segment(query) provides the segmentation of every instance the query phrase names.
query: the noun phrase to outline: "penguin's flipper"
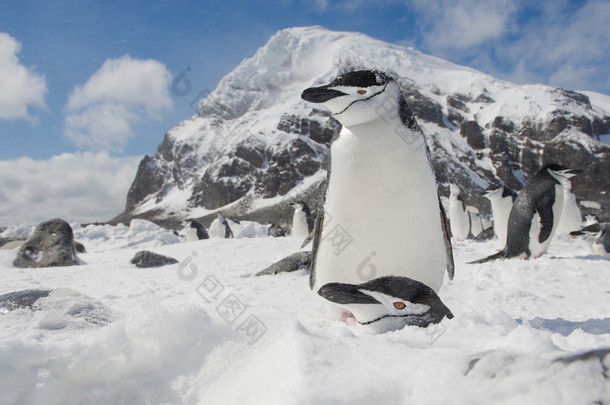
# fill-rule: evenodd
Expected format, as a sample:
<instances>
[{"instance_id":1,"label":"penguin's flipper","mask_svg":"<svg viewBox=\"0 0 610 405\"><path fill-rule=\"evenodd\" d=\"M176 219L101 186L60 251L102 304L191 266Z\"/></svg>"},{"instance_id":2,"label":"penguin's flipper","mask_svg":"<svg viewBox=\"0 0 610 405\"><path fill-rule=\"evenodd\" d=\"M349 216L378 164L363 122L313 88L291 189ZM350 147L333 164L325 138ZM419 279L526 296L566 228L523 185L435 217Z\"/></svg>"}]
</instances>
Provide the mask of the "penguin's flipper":
<instances>
[{"instance_id":1,"label":"penguin's flipper","mask_svg":"<svg viewBox=\"0 0 610 405\"><path fill-rule=\"evenodd\" d=\"M446 266L449 280L453 280L454 276L454 261L453 257L451 241L450 236L448 230L449 229L448 224L446 213L443 205L439 196L438 200L439 202L441 221L441 225L445 241L446 259L447 264Z\"/></svg>"},{"instance_id":2,"label":"penguin's flipper","mask_svg":"<svg viewBox=\"0 0 610 405\"><path fill-rule=\"evenodd\" d=\"M507 254L506 254L505 250L503 250L484 258L466 263L469 264L481 264L500 259L504 259L508 258Z\"/></svg>"},{"instance_id":3,"label":"penguin's flipper","mask_svg":"<svg viewBox=\"0 0 610 405\"><path fill-rule=\"evenodd\" d=\"M310 288L313 289L315 284L316 270L316 266L317 252L322 232L323 225L324 219L324 210L320 210L316 219L313 234L313 241L312 246L311 261L310 265L311 269L310 273L309 282Z\"/></svg>"},{"instance_id":4,"label":"penguin's flipper","mask_svg":"<svg viewBox=\"0 0 610 405\"><path fill-rule=\"evenodd\" d=\"M537 203L536 207L536 211L540 217L540 227L541 227L538 239L538 242L541 243L545 242L551 235L553 227L554 217L553 211L552 207L554 203L554 198L544 197Z\"/></svg>"}]
</instances>

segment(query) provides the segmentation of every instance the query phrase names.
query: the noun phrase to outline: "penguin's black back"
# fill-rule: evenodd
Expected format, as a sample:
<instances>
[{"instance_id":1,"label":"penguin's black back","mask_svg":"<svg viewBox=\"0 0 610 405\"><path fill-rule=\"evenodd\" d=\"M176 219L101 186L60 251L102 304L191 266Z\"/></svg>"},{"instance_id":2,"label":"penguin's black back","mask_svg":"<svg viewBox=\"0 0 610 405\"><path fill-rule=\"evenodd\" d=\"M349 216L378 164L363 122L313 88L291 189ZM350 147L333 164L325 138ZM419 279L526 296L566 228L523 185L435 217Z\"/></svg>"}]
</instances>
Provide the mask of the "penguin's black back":
<instances>
[{"instance_id":1,"label":"penguin's black back","mask_svg":"<svg viewBox=\"0 0 610 405\"><path fill-rule=\"evenodd\" d=\"M532 220L536 212L540 215L541 229L539 237L540 244L550 237L553 225L553 213L552 208L555 201L555 185L561 184L547 172L547 167L543 167L530 179L515 200L509 216L507 240L505 250L506 257L514 257L524 253L530 256L529 246L530 238L529 236Z\"/></svg>"}]
</instances>

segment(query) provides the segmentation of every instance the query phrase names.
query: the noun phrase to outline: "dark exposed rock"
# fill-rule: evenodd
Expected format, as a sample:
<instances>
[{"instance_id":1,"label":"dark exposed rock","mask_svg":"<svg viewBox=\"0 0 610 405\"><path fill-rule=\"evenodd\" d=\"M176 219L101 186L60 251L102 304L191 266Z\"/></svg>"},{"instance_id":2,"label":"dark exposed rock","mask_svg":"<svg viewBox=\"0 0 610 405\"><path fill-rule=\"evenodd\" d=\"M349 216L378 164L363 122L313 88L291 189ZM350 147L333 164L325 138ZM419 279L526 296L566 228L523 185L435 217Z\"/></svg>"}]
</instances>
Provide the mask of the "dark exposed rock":
<instances>
[{"instance_id":1,"label":"dark exposed rock","mask_svg":"<svg viewBox=\"0 0 610 405\"><path fill-rule=\"evenodd\" d=\"M68 223L60 219L54 219L42 223L37 226L35 230L20 249L13 263L16 267L41 267L70 266L79 264L75 249L72 229Z\"/></svg>"},{"instance_id":2,"label":"dark exposed rock","mask_svg":"<svg viewBox=\"0 0 610 405\"><path fill-rule=\"evenodd\" d=\"M486 147L485 142L485 137L483 133L482 128L478 125L476 121L467 121L462 124L460 130L461 135L466 138L468 144L474 149L483 149Z\"/></svg>"},{"instance_id":3,"label":"dark exposed rock","mask_svg":"<svg viewBox=\"0 0 610 405\"><path fill-rule=\"evenodd\" d=\"M404 81L400 81L403 91L406 100L417 119L435 123L441 127L445 127L443 120L443 110L441 105L435 102L418 91L416 87L410 83Z\"/></svg>"},{"instance_id":4,"label":"dark exposed rock","mask_svg":"<svg viewBox=\"0 0 610 405\"><path fill-rule=\"evenodd\" d=\"M330 112L317 109L313 109L310 116L319 117L327 117L326 125L321 124L318 120L306 118L296 115L291 115L285 114L281 117L277 127L278 130L288 133L292 133L308 137L318 143L328 145L334 134L340 127L340 124L335 120L330 117Z\"/></svg>"},{"instance_id":5,"label":"dark exposed rock","mask_svg":"<svg viewBox=\"0 0 610 405\"><path fill-rule=\"evenodd\" d=\"M513 122L502 116L497 116L494 120L492 126L493 124L493 127L505 132L509 133L513 132L515 128L515 124Z\"/></svg>"},{"instance_id":6,"label":"dark exposed rock","mask_svg":"<svg viewBox=\"0 0 610 405\"><path fill-rule=\"evenodd\" d=\"M481 95L476 96L478 97L473 101L477 102L482 103L494 103L495 101L488 95L484 93L479 94Z\"/></svg>"},{"instance_id":7,"label":"dark exposed rock","mask_svg":"<svg viewBox=\"0 0 610 405\"><path fill-rule=\"evenodd\" d=\"M39 299L48 296L51 290L24 290L0 295L0 314L7 311L11 311L20 308L27 308L32 309L35 302Z\"/></svg>"},{"instance_id":8,"label":"dark exposed rock","mask_svg":"<svg viewBox=\"0 0 610 405\"><path fill-rule=\"evenodd\" d=\"M256 274L256 276L271 275L287 272L291 272L303 269L309 269L311 262L311 252L297 252L286 257L275 263L263 270Z\"/></svg>"},{"instance_id":9,"label":"dark exposed rock","mask_svg":"<svg viewBox=\"0 0 610 405\"><path fill-rule=\"evenodd\" d=\"M464 112L468 113L468 108L464 102L465 101L469 101L468 99L463 96L457 95L451 95L446 97L447 103L449 106L461 111Z\"/></svg>"},{"instance_id":10,"label":"dark exposed rock","mask_svg":"<svg viewBox=\"0 0 610 405\"><path fill-rule=\"evenodd\" d=\"M159 176L159 173L157 165L150 156L146 155L140 163L134 180L131 186L127 196L126 211L131 211L137 204L141 202L149 195L161 190L165 182L165 176Z\"/></svg>"},{"instance_id":11,"label":"dark exposed rock","mask_svg":"<svg viewBox=\"0 0 610 405\"><path fill-rule=\"evenodd\" d=\"M135 265L140 268L146 268L157 267L179 263L176 259L148 251L140 251L131 259L131 263Z\"/></svg>"},{"instance_id":12,"label":"dark exposed rock","mask_svg":"<svg viewBox=\"0 0 610 405\"><path fill-rule=\"evenodd\" d=\"M273 237L282 237L286 236L286 232L278 223L274 223L269 226L268 230L267 235Z\"/></svg>"}]
</instances>

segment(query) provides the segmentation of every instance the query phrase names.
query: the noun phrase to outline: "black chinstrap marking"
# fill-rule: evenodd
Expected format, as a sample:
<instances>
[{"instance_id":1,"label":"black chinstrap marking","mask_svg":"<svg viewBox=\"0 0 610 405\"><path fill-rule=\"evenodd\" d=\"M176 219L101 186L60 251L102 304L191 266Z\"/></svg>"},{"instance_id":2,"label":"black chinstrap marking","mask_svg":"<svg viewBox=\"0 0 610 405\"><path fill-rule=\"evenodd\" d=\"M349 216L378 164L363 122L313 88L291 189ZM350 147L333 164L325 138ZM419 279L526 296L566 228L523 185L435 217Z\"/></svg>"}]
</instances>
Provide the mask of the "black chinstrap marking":
<instances>
[{"instance_id":1,"label":"black chinstrap marking","mask_svg":"<svg viewBox=\"0 0 610 405\"><path fill-rule=\"evenodd\" d=\"M376 93L375 93L368 97L363 99L355 100L345 107L345 109L333 115L339 115L343 113L348 109L354 104L358 102L367 101L380 94L384 92L385 92L386 88L389 83L388 81L384 86L383 89Z\"/></svg>"}]
</instances>

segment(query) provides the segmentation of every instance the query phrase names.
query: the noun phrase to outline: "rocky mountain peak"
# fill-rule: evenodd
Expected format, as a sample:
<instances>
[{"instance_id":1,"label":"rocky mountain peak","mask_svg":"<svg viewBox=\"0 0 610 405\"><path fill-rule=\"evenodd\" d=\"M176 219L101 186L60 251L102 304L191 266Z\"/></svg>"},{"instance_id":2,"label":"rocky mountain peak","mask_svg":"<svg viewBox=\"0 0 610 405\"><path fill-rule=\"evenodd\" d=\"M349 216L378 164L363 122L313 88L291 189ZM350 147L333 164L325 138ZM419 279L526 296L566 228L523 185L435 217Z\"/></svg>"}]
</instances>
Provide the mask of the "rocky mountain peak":
<instances>
[{"instance_id":1,"label":"rocky mountain peak","mask_svg":"<svg viewBox=\"0 0 610 405\"><path fill-rule=\"evenodd\" d=\"M299 96L304 88L326 83L343 72L363 68L384 70L398 79L405 97L427 137L441 194L447 197L449 181L458 184L468 204L479 206L483 213L489 212L488 201L479 195L488 185L503 182L517 191L522 187L526 178L545 163L552 162L583 169L584 173L573 180L573 191L579 199L598 201L604 210L594 213L607 220L610 203L607 175L610 171L610 147L602 142L610 132L610 97L595 93L583 93L541 85L518 85L499 80L483 73L423 54L415 50L383 42L358 33L335 32L319 27L303 27L280 30L251 58L245 60L222 79L215 90L200 102L197 115L180 123L166 133L155 155L143 159L127 198L126 210L114 222L140 217L169 225L186 218L198 218L208 224L220 209L231 217L254 219L263 222L289 223L292 211L288 203L294 200L305 200L314 211L320 206L325 183L330 140L341 126L327 111L304 102Z\"/></svg>"}]
</instances>

